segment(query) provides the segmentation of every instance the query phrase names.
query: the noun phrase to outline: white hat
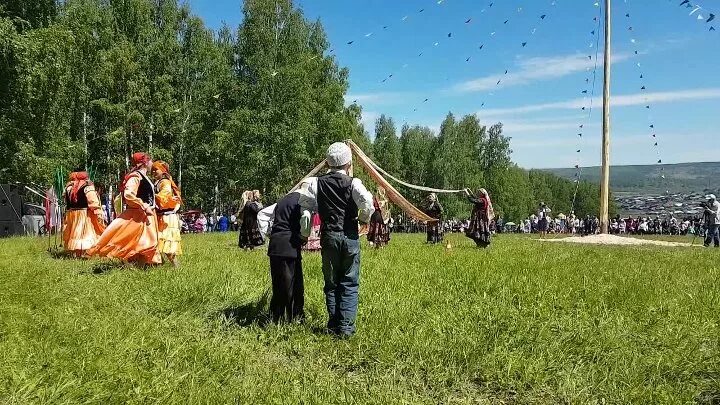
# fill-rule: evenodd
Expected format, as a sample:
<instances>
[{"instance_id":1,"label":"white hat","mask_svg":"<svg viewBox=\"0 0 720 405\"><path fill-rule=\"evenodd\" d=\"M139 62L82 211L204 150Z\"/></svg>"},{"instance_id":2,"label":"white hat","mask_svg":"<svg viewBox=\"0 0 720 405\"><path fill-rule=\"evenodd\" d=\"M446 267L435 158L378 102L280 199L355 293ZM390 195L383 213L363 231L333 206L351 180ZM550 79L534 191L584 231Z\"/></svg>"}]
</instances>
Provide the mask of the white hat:
<instances>
[{"instance_id":1,"label":"white hat","mask_svg":"<svg viewBox=\"0 0 720 405\"><path fill-rule=\"evenodd\" d=\"M716 200L716 196L713 194L709 194L704 197L708 200Z\"/></svg>"},{"instance_id":2,"label":"white hat","mask_svg":"<svg viewBox=\"0 0 720 405\"><path fill-rule=\"evenodd\" d=\"M326 160L329 167L338 168L344 166L352 162L352 153L350 148L344 143L340 142L336 142L331 145L328 149L326 155Z\"/></svg>"}]
</instances>

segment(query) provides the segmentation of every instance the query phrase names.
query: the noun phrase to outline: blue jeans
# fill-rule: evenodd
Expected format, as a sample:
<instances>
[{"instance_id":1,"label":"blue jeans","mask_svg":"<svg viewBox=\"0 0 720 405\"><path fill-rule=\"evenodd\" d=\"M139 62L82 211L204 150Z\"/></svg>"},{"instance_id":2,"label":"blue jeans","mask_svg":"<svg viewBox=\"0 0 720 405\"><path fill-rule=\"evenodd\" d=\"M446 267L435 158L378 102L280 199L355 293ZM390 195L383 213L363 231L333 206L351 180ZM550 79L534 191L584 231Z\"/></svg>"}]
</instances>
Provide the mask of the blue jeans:
<instances>
[{"instance_id":1,"label":"blue jeans","mask_svg":"<svg viewBox=\"0 0 720 405\"><path fill-rule=\"evenodd\" d=\"M715 247L720 247L720 236L719 229L720 225L715 224L713 225L708 225L706 231L706 235L704 243L705 246L708 247L713 243Z\"/></svg>"},{"instance_id":2,"label":"blue jeans","mask_svg":"<svg viewBox=\"0 0 720 405\"><path fill-rule=\"evenodd\" d=\"M321 245L322 267L325 285L324 290L329 318L327 326L331 333L349 336L355 333L355 321L357 313L360 269L360 244L359 237L349 238L341 232L323 232L321 239Z\"/></svg>"}]
</instances>

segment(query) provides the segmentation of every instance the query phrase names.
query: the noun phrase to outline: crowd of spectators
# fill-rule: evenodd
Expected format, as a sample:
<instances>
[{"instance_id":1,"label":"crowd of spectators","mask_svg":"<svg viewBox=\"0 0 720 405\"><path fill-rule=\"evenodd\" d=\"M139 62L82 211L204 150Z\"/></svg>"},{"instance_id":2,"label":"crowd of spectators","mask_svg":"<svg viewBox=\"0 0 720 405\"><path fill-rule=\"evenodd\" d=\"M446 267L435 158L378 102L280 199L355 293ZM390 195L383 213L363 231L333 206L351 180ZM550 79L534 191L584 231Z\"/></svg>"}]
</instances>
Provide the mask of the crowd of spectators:
<instances>
[{"instance_id":1,"label":"crowd of spectators","mask_svg":"<svg viewBox=\"0 0 720 405\"><path fill-rule=\"evenodd\" d=\"M618 215L610 221L609 228L610 233L621 235L704 235L705 226L701 217L690 217L678 218L671 215L662 219L660 216L650 217L622 217ZM561 214L554 218L549 218L547 233L552 234L587 235L593 235L600 232L600 222L598 216L586 216L582 218L577 217L573 214L566 216ZM501 216L492 222L492 228L495 233L509 233L528 234L540 232L540 220L535 214L516 222L505 221ZM396 219L395 231L405 233L421 233L426 231L425 225L421 222L411 219L404 219L400 217ZM445 233L463 233L469 225L469 219L454 219L441 220L441 226Z\"/></svg>"},{"instance_id":2,"label":"crowd of spectators","mask_svg":"<svg viewBox=\"0 0 720 405\"><path fill-rule=\"evenodd\" d=\"M197 211L190 211L181 215L181 231L184 233L198 233L221 232L230 232L239 230L237 216L238 215L229 213L217 214L213 213L207 214Z\"/></svg>"}]
</instances>

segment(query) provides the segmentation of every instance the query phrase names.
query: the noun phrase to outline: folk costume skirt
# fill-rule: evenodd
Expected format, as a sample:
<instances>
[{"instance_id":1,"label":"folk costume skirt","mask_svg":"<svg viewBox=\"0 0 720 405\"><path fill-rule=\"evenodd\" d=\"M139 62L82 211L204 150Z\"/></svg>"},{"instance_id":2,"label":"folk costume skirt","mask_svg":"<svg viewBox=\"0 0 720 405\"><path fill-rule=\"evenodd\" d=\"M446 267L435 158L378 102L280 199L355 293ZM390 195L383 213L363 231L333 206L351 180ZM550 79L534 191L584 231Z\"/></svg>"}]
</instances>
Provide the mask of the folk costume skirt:
<instances>
[{"instance_id":1,"label":"folk costume skirt","mask_svg":"<svg viewBox=\"0 0 720 405\"><path fill-rule=\"evenodd\" d=\"M158 228L156 214L148 215L140 208L131 208L126 210L112 222L101 236L96 246L88 251L88 255L96 255L101 257L116 258L124 261L142 264L160 264L162 260L157 250L158 246Z\"/></svg>"},{"instance_id":2,"label":"folk costume skirt","mask_svg":"<svg viewBox=\"0 0 720 405\"><path fill-rule=\"evenodd\" d=\"M158 215L158 252L170 255L182 255L181 236L180 223L178 214L174 213Z\"/></svg>"},{"instance_id":3,"label":"folk costume skirt","mask_svg":"<svg viewBox=\"0 0 720 405\"><path fill-rule=\"evenodd\" d=\"M88 209L71 209L66 212L63 225L63 232L62 237L65 250L76 252L83 252L95 246L106 227L96 215L88 215Z\"/></svg>"}]
</instances>

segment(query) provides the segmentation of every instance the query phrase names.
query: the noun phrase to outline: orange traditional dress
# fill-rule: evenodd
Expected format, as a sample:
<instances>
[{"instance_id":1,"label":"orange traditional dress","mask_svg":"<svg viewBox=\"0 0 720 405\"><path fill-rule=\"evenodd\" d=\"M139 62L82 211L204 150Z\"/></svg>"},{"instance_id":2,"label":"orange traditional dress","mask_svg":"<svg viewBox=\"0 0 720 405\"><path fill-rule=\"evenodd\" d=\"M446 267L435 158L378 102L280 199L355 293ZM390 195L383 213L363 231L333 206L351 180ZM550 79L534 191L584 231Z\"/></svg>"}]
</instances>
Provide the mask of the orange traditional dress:
<instances>
[{"instance_id":1,"label":"orange traditional dress","mask_svg":"<svg viewBox=\"0 0 720 405\"><path fill-rule=\"evenodd\" d=\"M158 241L157 214L148 215L143 208L155 206L155 194L153 184L145 174L137 170L130 173L127 177L124 185L123 198L127 208L112 222L101 236L96 246L88 252L88 254L111 258L116 258L126 261L142 264L158 264L162 263L160 255L157 251Z\"/></svg>"},{"instance_id":2,"label":"orange traditional dress","mask_svg":"<svg viewBox=\"0 0 720 405\"><path fill-rule=\"evenodd\" d=\"M155 199L157 208L158 222L158 252L170 255L182 255L180 221L177 213L181 204L179 200L180 196L173 189L171 179L164 178L157 182Z\"/></svg>"},{"instance_id":3,"label":"orange traditional dress","mask_svg":"<svg viewBox=\"0 0 720 405\"><path fill-rule=\"evenodd\" d=\"M77 254L81 254L95 246L104 230L105 230L105 224L102 218L102 210L98 195L92 183L86 180L74 180L79 182L77 185L72 182L67 185L63 194L66 205L66 211L63 226L63 245L66 251L71 251Z\"/></svg>"}]
</instances>

